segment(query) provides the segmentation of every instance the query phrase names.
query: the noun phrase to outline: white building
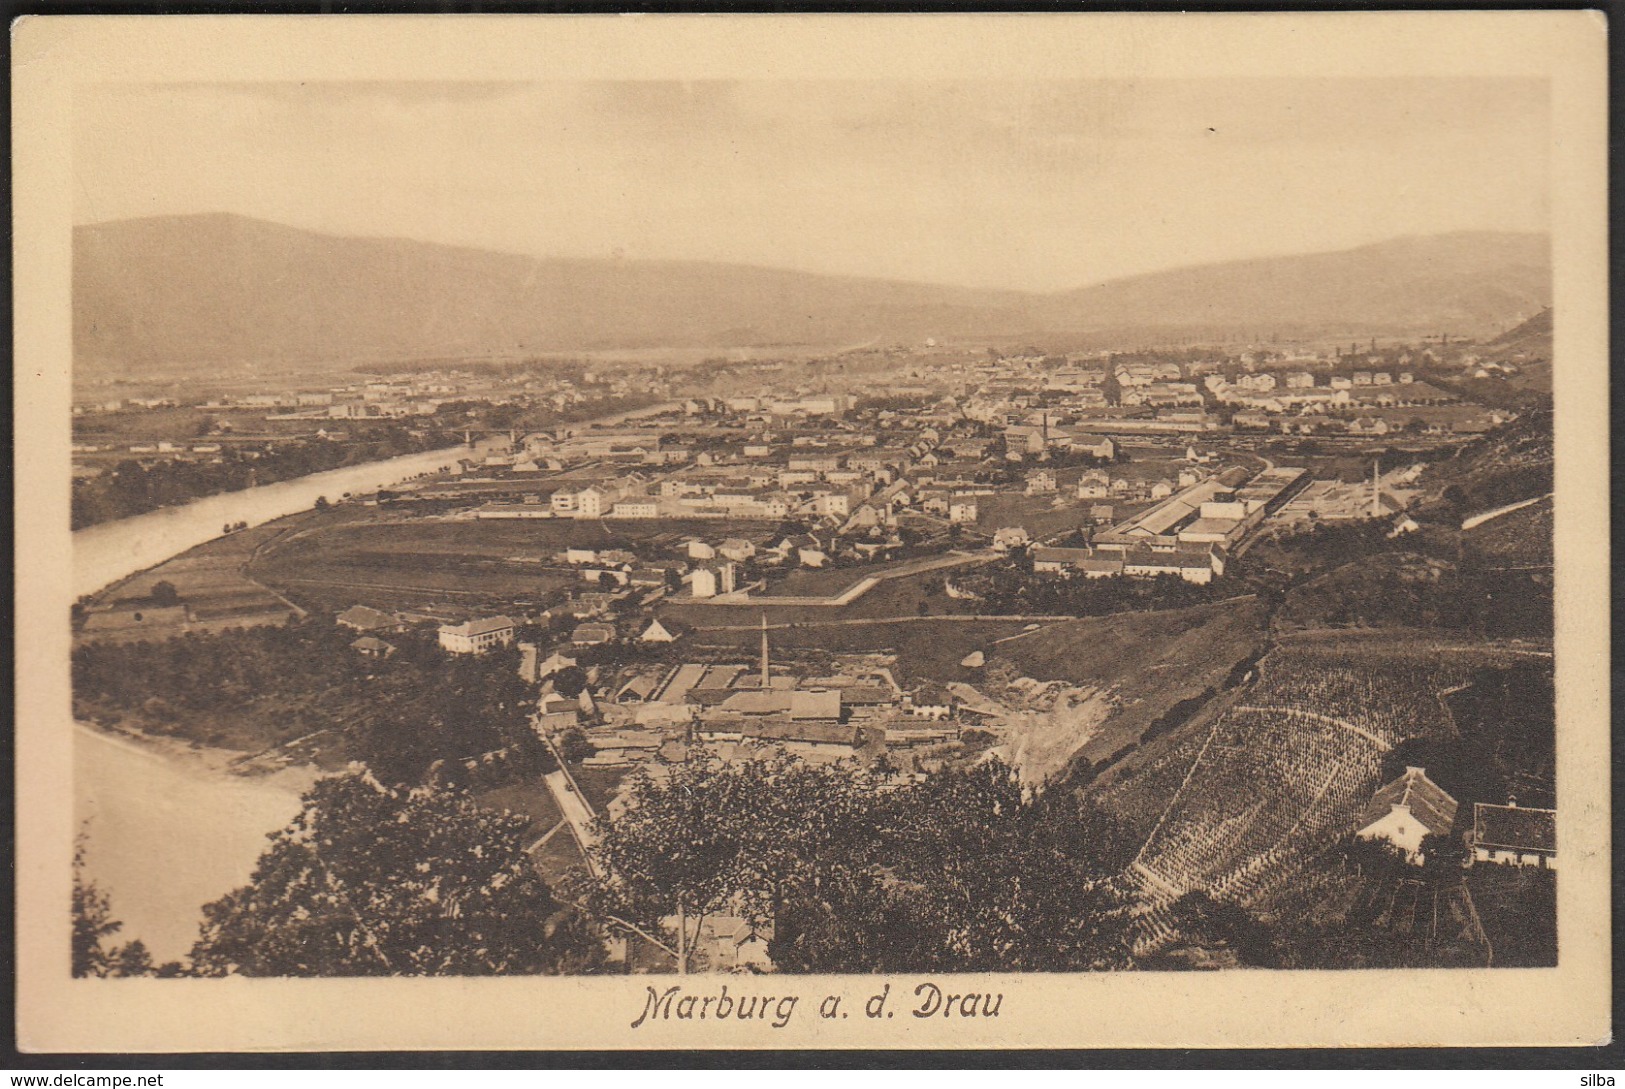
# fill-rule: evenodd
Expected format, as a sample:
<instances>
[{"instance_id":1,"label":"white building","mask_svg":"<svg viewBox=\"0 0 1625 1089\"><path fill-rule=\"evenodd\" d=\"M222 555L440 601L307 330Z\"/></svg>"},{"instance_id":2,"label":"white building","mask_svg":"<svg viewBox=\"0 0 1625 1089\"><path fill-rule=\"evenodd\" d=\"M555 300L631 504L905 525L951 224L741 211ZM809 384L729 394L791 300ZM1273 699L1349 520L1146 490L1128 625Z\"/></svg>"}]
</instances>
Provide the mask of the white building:
<instances>
[{"instance_id":1,"label":"white building","mask_svg":"<svg viewBox=\"0 0 1625 1089\"><path fill-rule=\"evenodd\" d=\"M1456 800L1429 779L1421 767L1408 767L1403 776L1378 790L1359 820L1356 837L1363 840L1384 840L1400 850L1412 864L1421 864L1424 860L1421 848L1424 837L1430 834L1448 836L1453 826L1458 807Z\"/></svg>"},{"instance_id":2,"label":"white building","mask_svg":"<svg viewBox=\"0 0 1625 1089\"><path fill-rule=\"evenodd\" d=\"M458 625L441 625L438 634L438 641L441 648L451 653L482 653L496 646L505 646L513 642L516 626L515 621L505 615L488 618L477 618Z\"/></svg>"}]
</instances>

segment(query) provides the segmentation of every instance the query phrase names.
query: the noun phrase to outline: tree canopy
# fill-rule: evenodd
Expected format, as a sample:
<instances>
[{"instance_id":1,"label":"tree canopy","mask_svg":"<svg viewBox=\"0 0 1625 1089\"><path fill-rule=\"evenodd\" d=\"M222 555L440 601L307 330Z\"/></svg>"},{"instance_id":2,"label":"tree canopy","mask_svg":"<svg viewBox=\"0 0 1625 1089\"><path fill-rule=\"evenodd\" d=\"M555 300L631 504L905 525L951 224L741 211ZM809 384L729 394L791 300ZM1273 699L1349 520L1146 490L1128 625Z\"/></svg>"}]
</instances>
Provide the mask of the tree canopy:
<instances>
[{"instance_id":1,"label":"tree canopy","mask_svg":"<svg viewBox=\"0 0 1625 1089\"><path fill-rule=\"evenodd\" d=\"M536 974L592 971L603 955L588 920L556 900L525 854L527 819L478 808L466 792L436 788L391 788L368 775L351 774L321 780L306 794L303 812L274 836L247 885L206 906L200 938L191 952L194 969L205 975L295 976Z\"/></svg>"},{"instance_id":2,"label":"tree canopy","mask_svg":"<svg viewBox=\"0 0 1625 1089\"><path fill-rule=\"evenodd\" d=\"M696 753L661 778L643 776L632 785L625 814L601 827L599 906L652 929L681 913L686 946L707 915L727 913L774 926L770 952L776 966L786 971L1055 970L1126 965L1124 902L1112 877L1126 861L1124 837L1107 817L1081 807L1070 794L1034 795L999 761L937 774L923 783L877 783L851 768L812 765L778 754L727 764Z\"/></svg>"}]
</instances>

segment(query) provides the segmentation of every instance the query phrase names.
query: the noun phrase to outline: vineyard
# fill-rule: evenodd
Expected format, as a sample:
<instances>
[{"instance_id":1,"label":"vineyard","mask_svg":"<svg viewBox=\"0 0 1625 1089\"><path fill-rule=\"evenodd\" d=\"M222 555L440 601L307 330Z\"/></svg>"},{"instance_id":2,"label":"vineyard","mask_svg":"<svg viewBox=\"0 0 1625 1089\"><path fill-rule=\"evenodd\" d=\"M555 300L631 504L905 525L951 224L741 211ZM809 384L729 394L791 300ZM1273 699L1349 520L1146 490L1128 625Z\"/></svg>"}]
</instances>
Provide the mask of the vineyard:
<instances>
[{"instance_id":1,"label":"vineyard","mask_svg":"<svg viewBox=\"0 0 1625 1089\"><path fill-rule=\"evenodd\" d=\"M1108 780L1097 791L1098 801L1146 837L1130 872L1150 898L1143 924L1146 948L1173 938L1158 907L1198 889L1217 899L1262 908L1314 859L1347 835L1382 778L1384 757L1397 745L1416 738L1454 738L1455 726L1443 697L1467 684L1475 668L1535 652L1436 642L1387 631L1381 638L1302 636L1278 646L1261 664L1261 676L1213 721L1168 737L1131 770Z\"/></svg>"}]
</instances>

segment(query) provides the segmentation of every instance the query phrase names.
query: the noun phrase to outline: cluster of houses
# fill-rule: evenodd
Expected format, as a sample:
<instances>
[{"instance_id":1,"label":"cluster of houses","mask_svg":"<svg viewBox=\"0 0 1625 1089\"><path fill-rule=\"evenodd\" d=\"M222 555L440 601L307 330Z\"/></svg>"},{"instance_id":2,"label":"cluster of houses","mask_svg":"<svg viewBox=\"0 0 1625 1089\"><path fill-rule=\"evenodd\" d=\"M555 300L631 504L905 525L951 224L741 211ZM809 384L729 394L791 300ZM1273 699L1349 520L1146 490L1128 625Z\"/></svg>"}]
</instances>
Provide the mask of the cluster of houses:
<instances>
[{"instance_id":1,"label":"cluster of houses","mask_svg":"<svg viewBox=\"0 0 1625 1089\"><path fill-rule=\"evenodd\" d=\"M699 745L726 761L747 758L776 747L813 762L854 761L855 765L908 775L926 773L953 755L960 734L954 698L941 686L925 685L906 693L886 669L861 658L819 677L774 669L764 620L760 657L757 663L683 661L588 669L589 687L567 698L554 690L553 678L580 663L572 650L593 644L578 628L565 645L544 655L542 645L519 641L521 678L541 688L533 724L544 735L582 727L594 751L586 766L615 767L681 759L688 746ZM480 654L516 643L520 622L501 614L438 626L440 648L455 654ZM338 622L363 633L350 645L362 656L385 658L395 650L381 635L406 627L405 617L357 605L339 615ZM641 625L637 641L654 644L677 642L683 631L670 621L654 618ZM615 639L614 625L602 624L604 639Z\"/></svg>"},{"instance_id":2,"label":"cluster of houses","mask_svg":"<svg viewBox=\"0 0 1625 1089\"><path fill-rule=\"evenodd\" d=\"M1066 547L1039 545L1030 551L1035 572L1082 575L1088 577L1155 577L1167 575L1203 585L1224 574L1227 556L1269 516L1279 510L1308 480L1304 469L1272 467L1253 476L1237 466L1210 477L1204 476L1178 491L1164 491L1159 502L1121 522L1093 532L1086 546ZM993 538L996 550L1030 545L1024 530L1000 529Z\"/></svg>"},{"instance_id":3,"label":"cluster of houses","mask_svg":"<svg viewBox=\"0 0 1625 1089\"><path fill-rule=\"evenodd\" d=\"M1357 822L1355 835L1359 840L1387 842L1415 866L1425 863L1424 840L1427 836L1451 836L1457 825L1459 802L1426 776L1425 769L1412 766L1399 778L1379 788ZM1557 869L1556 812L1551 809L1520 807L1514 798L1506 804L1474 802L1472 824L1465 834L1470 862L1547 869Z\"/></svg>"}]
</instances>

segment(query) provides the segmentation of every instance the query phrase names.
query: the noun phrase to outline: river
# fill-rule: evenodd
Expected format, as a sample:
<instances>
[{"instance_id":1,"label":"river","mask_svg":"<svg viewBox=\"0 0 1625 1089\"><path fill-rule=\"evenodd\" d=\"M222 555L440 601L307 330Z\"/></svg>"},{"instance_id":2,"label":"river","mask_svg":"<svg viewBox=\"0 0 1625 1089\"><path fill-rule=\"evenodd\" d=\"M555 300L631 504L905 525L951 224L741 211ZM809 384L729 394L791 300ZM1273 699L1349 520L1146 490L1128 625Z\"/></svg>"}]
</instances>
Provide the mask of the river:
<instances>
[{"instance_id":1,"label":"river","mask_svg":"<svg viewBox=\"0 0 1625 1089\"><path fill-rule=\"evenodd\" d=\"M221 535L222 526L241 522L254 526L311 508L319 496L335 501L347 493L365 493L448 467L463 457L483 458L489 451L505 447L506 439L487 438L473 447L457 446L337 469L282 482L200 498L185 504L80 529L73 533L74 595L85 596ZM672 409L677 403L667 402L568 425L563 429L574 433L593 426L615 426Z\"/></svg>"},{"instance_id":2,"label":"river","mask_svg":"<svg viewBox=\"0 0 1625 1089\"><path fill-rule=\"evenodd\" d=\"M112 915L125 925L110 943L141 939L159 963L185 957L198 934L203 905L246 883L272 832L285 826L300 811L300 796L318 777L314 769L301 767L249 779L222 772L204 758L180 752L174 754L74 724L75 818L87 824L86 874L109 896Z\"/></svg>"},{"instance_id":3,"label":"river","mask_svg":"<svg viewBox=\"0 0 1625 1089\"><path fill-rule=\"evenodd\" d=\"M113 916L125 924L113 942L142 939L158 962L184 958L197 935L203 905L246 883L270 833L284 827L300 808L300 795L318 776L313 768L297 768L253 778L230 775L219 767L231 755L214 752L200 756L132 742L77 723L73 734L76 816L89 821L86 871L110 897ZM317 498L376 490L452 464L460 457L481 456L502 442L489 439L473 448L453 447L330 471L293 480L203 498L184 505L81 529L72 534L75 595L90 594L220 535L223 524L243 522L253 526L311 508ZM572 431L596 424L611 426L672 407L658 405L572 426Z\"/></svg>"},{"instance_id":4,"label":"river","mask_svg":"<svg viewBox=\"0 0 1625 1089\"><path fill-rule=\"evenodd\" d=\"M77 597L89 594L221 535L223 525L241 522L254 526L311 508L319 496L336 501L347 493L370 492L453 464L461 457L483 457L497 442L488 439L473 448L457 446L327 471L295 479L201 498L183 505L164 508L137 516L87 527L73 532L74 590Z\"/></svg>"}]
</instances>

